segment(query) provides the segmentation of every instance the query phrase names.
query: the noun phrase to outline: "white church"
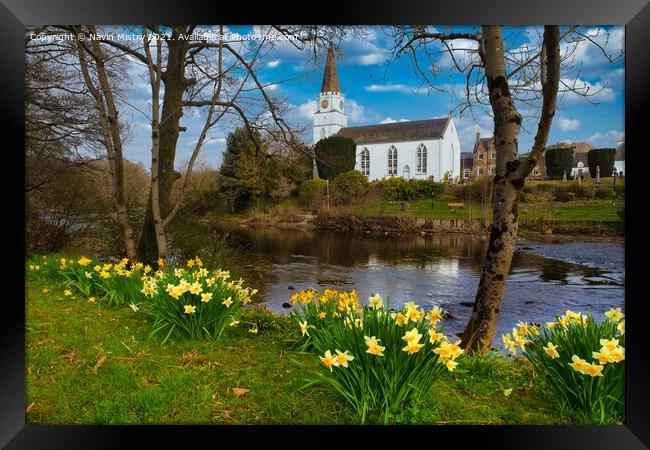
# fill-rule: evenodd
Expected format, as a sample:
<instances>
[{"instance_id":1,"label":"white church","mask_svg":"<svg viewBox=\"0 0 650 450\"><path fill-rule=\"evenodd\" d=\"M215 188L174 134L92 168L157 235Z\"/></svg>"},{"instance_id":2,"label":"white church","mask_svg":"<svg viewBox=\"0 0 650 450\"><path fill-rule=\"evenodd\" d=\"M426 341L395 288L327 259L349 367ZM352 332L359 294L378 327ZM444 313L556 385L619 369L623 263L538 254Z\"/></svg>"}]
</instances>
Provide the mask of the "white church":
<instances>
[{"instance_id":1,"label":"white church","mask_svg":"<svg viewBox=\"0 0 650 450\"><path fill-rule=\"evenodd\" d=\"M341 91L333 53L331 47L328 54L320 95L318 95L318 108L314 115L314 143L324 138L334 135L348 137L354 140L356 147L356 158L355 169L367 176L370 181L390 177L397 177L442 180L447 172L449 179L454 179L460 175L460 142L452 117L353 127L347 127L348 116L345 112L345 98Z\"/></svg>"}]
</instances>

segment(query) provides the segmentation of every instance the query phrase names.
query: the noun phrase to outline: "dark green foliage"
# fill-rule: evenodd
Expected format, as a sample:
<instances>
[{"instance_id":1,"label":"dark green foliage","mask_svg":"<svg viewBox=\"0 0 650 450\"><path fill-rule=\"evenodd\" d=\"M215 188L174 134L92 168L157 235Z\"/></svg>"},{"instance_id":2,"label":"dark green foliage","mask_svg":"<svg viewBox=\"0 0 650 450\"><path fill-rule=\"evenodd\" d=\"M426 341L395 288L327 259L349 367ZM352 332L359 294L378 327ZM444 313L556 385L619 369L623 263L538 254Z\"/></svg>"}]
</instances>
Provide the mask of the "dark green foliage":
<instances>
[{"instance_id":1,"label":"dark green foliage","mask_svg":"<svg viewBox=\"0 0 650 450\"><path fill-rule=\"evenodd\" d=\"M334 135L323 139L317 142L314 148L319 176L328 180L332 180L341 173L353 170L355 165L355 152L356 146L353 140L349 138Z\"/></svg>"},{"instance_id":2,"label":"dark green foliage","mask_svg":"<svg viewBox=\"0 0 650 450\"><path fill-rule=\"evenodd\" d=\"M339 174L331 183L331 191L332 199L335 204L342 205L353 203L356 200L358 200L368 192L369 183L367 177L360 172L355 170L350 171Z\"/></svg>"},{"instance_id":3,"label":"dark green foliage","mask_svg":"<svg viewBox=\"0 0 650 450\"><path fill-rule=\"evenodd\" d=\"M326 200L326 180L318 178L317 179L305 180L300 186L298 192L298 202L300 206L311 209L317 209L323 206Z\"/></svg>"},{"instance_id":4,"label":"dark green foliage","mask_svg":"<svg viewBox=\"0 0 650 450\"><path fill-rule=\"evenodd\" d=\"M548 176L552 178L561 179L566 170L567 178L569 175L574 165L574 150L570 148L552 148L546 150L545 163Z\"/></svg>"},{"instance_id":5,"label":"dark green foliage","mask_svg":"<svg viewBox=\"0 0 650 450\"><path fill-rule=\"evenodd\" d=\"M593 199L596 193L596 187L593 183L585 182L581 183L577 182L568 182L554 186L551 191L555 200L563 202L578 199L588 200Z\"/></svg>"},{"instance_id":6,"label":"dark green foliage","mask_svg":"<svg viewBox=\"0 0 650 450\"><path fill-rule=\"evenodd\" d=\"M411 179L407 181L402 177L392 177L386 179L380 180L375 183L382 189L384 196L387 200L397 201L401 201L436 198L443 192L443 183L436 182L431 180L425 180Z\"/></svg>"},{"instance_id":7,"label":"dark green foliage","mask_svg":"<svg viewBox=\"0 0 650 450\"><path fill-rule=\"evenodd\" d=\"M255 132L251 135L245 128L239 128L228 135L219 178L219 192L225 205L230 211L237 212L244 211L256 205L260 197L268 197L275 187L279 180L277 163L269 156L267 143L263 141L259 133Z\"/></svg>"},{"instance_id":8,"label":"dark green foliage","mask_svg":"<svg viewBox=\"0 0 650 450\"><path fill-rule=\"evenodd\" d=\"M616 148L599 148L590 150L587 155L589 170L592 178L596 177L597 166L600 166L600 177L611 177L614 169Z\"/></svg>"}]
</instances>

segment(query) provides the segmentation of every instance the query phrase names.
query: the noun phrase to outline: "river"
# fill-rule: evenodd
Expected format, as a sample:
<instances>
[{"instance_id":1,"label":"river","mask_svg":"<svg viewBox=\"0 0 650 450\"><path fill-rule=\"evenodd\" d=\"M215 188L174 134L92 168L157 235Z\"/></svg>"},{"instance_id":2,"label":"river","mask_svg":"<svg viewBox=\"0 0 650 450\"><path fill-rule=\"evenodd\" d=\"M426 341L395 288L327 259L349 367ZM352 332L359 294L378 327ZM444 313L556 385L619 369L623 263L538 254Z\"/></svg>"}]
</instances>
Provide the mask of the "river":
<instances>
[{"instance_id":1,"label":"river","mask_svg":"<svg viewBox=\"0 0 650 450\"><path fill-rule=\"evenodd\" d=\"M248 271L254 274L253 283L260 291L261 298L268 308L286 315L290 311L283 306L293 292L310 288L321 291L325 288L355 289L363 301L376 292L391 300L393 306L398 307L407 301L414 301L426 309L438 305L452 314L445 327L445 332L452 336L462 331L467 321L478 285L487 242L477 236L454 234L420 235L387 235L349 234L323 231L288 230L267 227L235 229L228 240L246 255ZM544 324L569 309L586 313L590 308L599 320L610 307L624 307L624 243L590 242L544 243L520 239L517 245L501 308L494 345L500 347L500 335L507 332L520 320Z\"/></svg>"}]
</instances>

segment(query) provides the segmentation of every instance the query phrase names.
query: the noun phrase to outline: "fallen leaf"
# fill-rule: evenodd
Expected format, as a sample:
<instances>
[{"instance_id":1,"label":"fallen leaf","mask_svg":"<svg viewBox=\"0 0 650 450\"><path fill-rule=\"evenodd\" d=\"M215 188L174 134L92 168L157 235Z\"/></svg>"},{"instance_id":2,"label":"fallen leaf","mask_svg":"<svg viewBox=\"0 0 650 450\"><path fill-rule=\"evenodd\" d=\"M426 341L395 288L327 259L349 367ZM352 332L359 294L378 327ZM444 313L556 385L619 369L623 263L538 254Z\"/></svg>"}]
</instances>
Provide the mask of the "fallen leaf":
<instances>
[{"instance_id":1,"label":"fallen leaf","mask_svg":"<svg viewBox=\"0 0 650 450\"><path fill-rule=\"evenodd\" d=\"M26 413L29 413L34 406L35 404L35 402L32 402L26 409Z\"/></svg>"},{"instance_id":2,"label":"fallen leaf","mask_svg":"<svg viewBox=\"0 0 650 450\"><path fill-rule=\"evenodd\" d=\"M232 389L233 395L236 397L240 397L244 395L250 391L251 390L243 388L237 387L233 388Z\"/></svg>"},{"instance_id":3,"label":"fallen leaf","mask_svg":"<svg viewBox=\"0 0 650 450\"><path fill-rule=\"evenodd\" d=\"M92 369L94 373L97 373L98 369L104 365L106 363L107 359L105 356L102 356L97 362L93 369Z\"/></svg>"}]
</instances>

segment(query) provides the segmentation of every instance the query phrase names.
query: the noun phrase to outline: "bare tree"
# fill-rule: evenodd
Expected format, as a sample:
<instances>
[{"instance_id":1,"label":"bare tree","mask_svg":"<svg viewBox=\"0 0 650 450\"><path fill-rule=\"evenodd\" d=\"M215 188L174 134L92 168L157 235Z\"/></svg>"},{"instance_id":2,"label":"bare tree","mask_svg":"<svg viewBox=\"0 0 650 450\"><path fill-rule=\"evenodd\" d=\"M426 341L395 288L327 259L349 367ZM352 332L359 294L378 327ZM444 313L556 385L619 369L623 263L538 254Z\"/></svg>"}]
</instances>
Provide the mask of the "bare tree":
<instances>
[{"instance_id":1,"label":"bare tree","mask_svg":"<svg viewBox=\"0 0 650 450\"><path fill-rule=\"evenodd\" d=\"M598 94L579 82L580 66L573 75L573 82L561 78L561 62L570 63L577 44L587 39L596 43L593 34L583 33L576 27L568 27L561 34L559 26L546 26L538 45L511 45L504 37L503 26L485 26L466 33L441 32L423 27L397 27L394 31L396 57L406 53L411 56L415 69L429 89L442 90L434 81L438 74L437 57L443 54L449 56L451 68L465 75L464 100L457 107L462 113L480 105L489 105L494 124L494 141L496 152L496 174L493 179L492 222L488 248L472 312L462 335L462 345L468 353L484 353L490 348L495 332L502 298L516 243L518 226L518 200L525 178L529 175L544 152L556 109L558 92L571 92L589 98ZM525 158L518 159L518 140L523 118L515 103L536 106L541 102L533 148ZM569 44L562 54L560 45L563 40ZM421 58L424 54L426 68L422 67Z\"/></svg>"}]
</instances>

